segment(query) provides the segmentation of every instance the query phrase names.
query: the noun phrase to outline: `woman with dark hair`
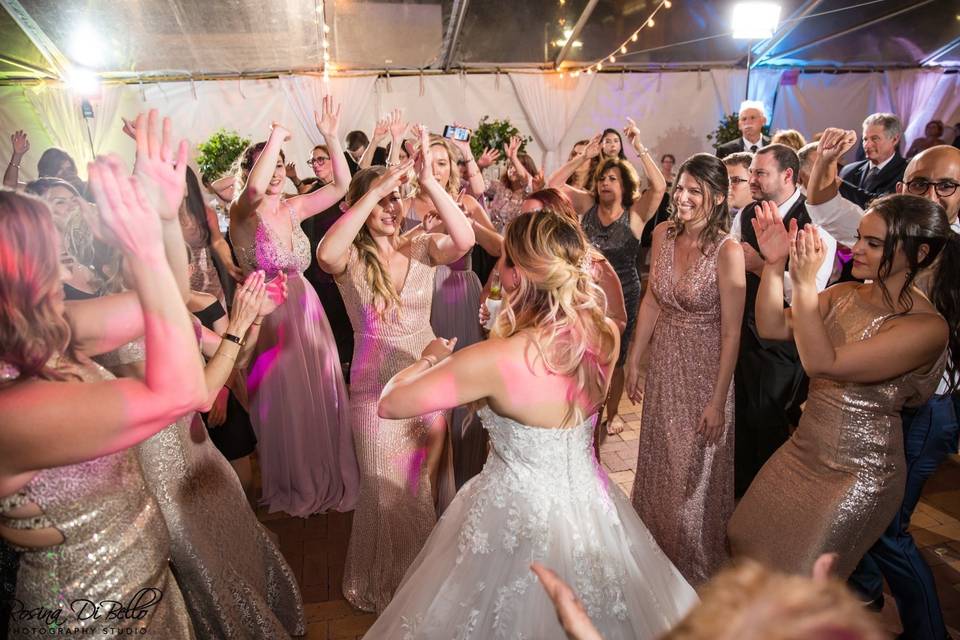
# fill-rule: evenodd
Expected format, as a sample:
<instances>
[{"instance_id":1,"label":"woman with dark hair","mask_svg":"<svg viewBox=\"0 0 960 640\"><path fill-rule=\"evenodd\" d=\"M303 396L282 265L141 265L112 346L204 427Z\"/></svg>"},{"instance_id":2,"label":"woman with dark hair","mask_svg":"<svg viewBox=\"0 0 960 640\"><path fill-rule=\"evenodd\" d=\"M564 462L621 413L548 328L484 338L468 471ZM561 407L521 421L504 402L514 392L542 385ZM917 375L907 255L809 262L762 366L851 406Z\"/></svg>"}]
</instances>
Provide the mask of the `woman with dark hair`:
<instances>
[{"instance_id":1,"label":"woman with dark hair","mask_svg":"<svg viewBox=\"0 0 960 640\"><path fill-rule=\"evenodd\" d=\"M37 173L40 178L49 177L60 178L73 185L76 190L82 195L86 194L87 186L79 177L76 165L73 159L67 152L55 147L50 147L43 152L38 162Z\"/></svg>"},{"instance_id":2,"label":"woman with dark hair","mask_svg":"<svg viewBox=\"0 0 960 640\"><path fill-rule=\"evenodd\" d=\"M126 257L133 291L121 295L65 304L63 296L57 234L48 207L38 198L0 191L0 327L0 536L22 553L16 596L26 611L59 611L61 628L81 628L100 633L128 633L175 638L195 637L181 591L169 567L170 539L157 503L148 491L132 446L156 434L184 413L198 409L207 399L194 330L185 312L178 282L166 257L180 229L168 235L165 226L177 226L175 209L162 218L146 200L139 179L129 177L114 156L90 165L90 174L104 232ZM144 380L116 380L89 358L145 334L148 359ZM67 608L71 601L130 601L154 589L163 596L137 615L77 619ZM31 635L48 632L48 621L22 618L12 623ZM177 174L186 164L186 145L179 154ZM161 199L178 188L158 184Z\"/></svg>"},{"instance_id":3,"label":"woman with dark hair","mask_svg":"<svg viewBox=\"0 0 960 640\"><path fill-rule=\"evenodd\" d=\"M361 610L382 612L436 523L441 454L446 437L446 426L442 412L424 412L404 420L386 420L378 416L377 404L386 381L400 369L414 362L422 349L434 339L430 316L436 266L456 262L475 245L473 229L456 202L434 175L433 148L425 128L421 128L417 167L420 192L429 198L446 233L401 234L404 207L398 189L413 165L411 161L388 168L376 167L359 171L352 181L345 200L349 208L320 241L316 256L320 266L334 277L341 290L356 336L351 379L351 417L361 474L361 492L354 516L344 572L343 592L348 601Z\"/></svg>"},{"instance_id":4,"label":"woman with dark hair","mask_svg":"<svg viewBox=\"0 0 960 640\"><path fill-rule=\"evenodd\" d=\"M811 385L799 427L763 467L736 508L728 529L732 553L755 558L777 569L793 573L806 573L822 552L839 554L838 576L845 579L888 526L903 500L906 472L900 410L923 404L935 391L948 361L952 389L957 389L956 362L960 347L960 296L956 274L960 264L960 238L952 231L941 205L913 195L890 195L874 201L860 221L858 239L853 248L853 276L864 281L839 284L817 293L814 277L826 254L815 228L785 230L775 206L765 202L753 223L765 262L757 302L757 330L767 340L794 340ZM938 261L929 299L916 287L916 278ZM787 258L794 289L791 308L783 309L783 273Z\"/></svg>"},{"instance_id":5,"label":"woman with dark hair","mask_svg":"<svg viewBox=\"0 0 960 640\"><path fill-rule=\"evenodd\" d=\"M531 157L519 151L521 140L518 136L512 136L505 149L509 164L502 170L500 181L492 181L485 194L489 204L487 208L492 222L498 233L502 233L506 225L520 212L521 204L532 189L532 179L537 173L537 169Z\"/></svg>"},{"instance_id":6,"label":"woman with dark hair","mask_svg":"<svg viewBox=\"0 0 960 640\"><path fill-rule=\"evenodd\" d=\"M626 161L626 156L623 149L622 138L620 132L612 128L607 128L602 133L600 139L601 161L610 158L618 158Z\"/></svg>"},{"instance_id":7,"label":"woman with dark hair","mask_svg":"<svg viewBox=\"0 0 960 640\"><path fill-rule=\"evenodd\" d=\"M284 199L282 190L286 177L282 144L291 137L288 131L274 122L268 141L250 146L241 157L235 197L230 210L230 235L243 272L264 270L271 279L282 272L288 274L288 300L266 319L260 333L255 358L248 374L250 413L257 436L264 502L268 509L303 517L328 510L349 511L354 507L359 491L359 475L352 441L347 393L334 338L317 294L302 275L311 262L310 243L300 224L328 208L342 198L351 177L338 138L339 109L328 95L323 101L323 115L315 112L316 124L328 147L333 165L334 182L312 193Z\"/></svg>"},{"instance_id":8,"label":"woman with dark hair","mask_svg":"<svg viewBox=\"0 0 960 640\"><path fill-rule=\"evenodd\" d=\"M636 330L627 359L627 391L633 402L643 401L637 472L632 493L633 505L665 552L692 585L704 584L726 560L726 525L733 510L733 458L734 428L733 375L737 359L746 285L742 247L728 234L730 219L727 203L728 178L722 161L709 154L695 154L681 165L672 197L671 219L658 225L654 232L649 286L640 307ZM650 356L645 383L641 391L641 362L649 346Z\"/></svg>"},{"instance_id":9,"label":"woman with dark hair","mask_svg":"<svg viewBox=\"0 0 960 640\"><path fill-rule=\"evenodd\" d=\"M215 212L206 205L199 180L192 169L188 168L186 175L186 191L185 198L179 212L179 217L185 240L188 246L190 285L191 290L212 295L225 308L225 299L223 290L213 257L214 252L227 271L230 278L237 282L243 282L243 273L235 263L230 248L221 232Z\"/></svg>"},{"instance_id":10,"label":"woman with dark hair","mask_svg":"<svg viewBox=\"0 0 960 640\"><path fill-rule=\"evenodd\" d=\"M561 189L570 199L581 220L584 231L593 245L600 250L617 272L621 282L628 320L623 336L620 356L611 385L604 421L608 433L615 434L623 430L625 423L619 415L619 405L623 394L624 380L623 366L634 330L640 299L640 281L636 266L644 224L655 212L665 192L666 184L655 162L640 140L639 131L632 119L628 119L625 132L642 161L644 170L651 179L651 187L641 194L638 175L630 163L618 156L602 158L595 173L593 192L587 192L565 184L566 177L575 169L576 162L569 162L550 178L550 185ZM601 143L595 139L586 148L580 162L600 155Z\"/></svg>"}]
</instances>

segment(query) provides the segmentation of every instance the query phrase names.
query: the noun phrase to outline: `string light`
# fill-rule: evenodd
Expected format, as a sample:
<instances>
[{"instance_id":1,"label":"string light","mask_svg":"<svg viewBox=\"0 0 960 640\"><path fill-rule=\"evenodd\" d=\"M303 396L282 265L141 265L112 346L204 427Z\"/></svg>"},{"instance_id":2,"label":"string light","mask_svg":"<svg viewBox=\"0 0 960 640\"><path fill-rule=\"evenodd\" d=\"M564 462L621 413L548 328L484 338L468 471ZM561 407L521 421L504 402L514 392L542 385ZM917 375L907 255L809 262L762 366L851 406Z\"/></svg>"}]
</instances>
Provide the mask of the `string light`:
<instances>
[{"instance_id":1,"label":"string light","mask_svg":"<svg viewBox=\"0 0 960 640\"><path fill-rule=\"evenodd\" d=\"M654 27L656 23L654 17L660 9L670 9L672 6L672 0L661 0L660 4L655 7L653 11L644 23L630 35L628 39L611 52L606 58L613 65L616 61L616 54L618 50L621 55L626 55L628 52L628 44L632 42L634 43L638 41L640 32L646 27ZM603 63L599 61L583 70L583 73L588 74L592 73L594 69L598 72L603 70ZM572 77L578 77L580 71L571 72Z\"/></svg>"}]
</instances>

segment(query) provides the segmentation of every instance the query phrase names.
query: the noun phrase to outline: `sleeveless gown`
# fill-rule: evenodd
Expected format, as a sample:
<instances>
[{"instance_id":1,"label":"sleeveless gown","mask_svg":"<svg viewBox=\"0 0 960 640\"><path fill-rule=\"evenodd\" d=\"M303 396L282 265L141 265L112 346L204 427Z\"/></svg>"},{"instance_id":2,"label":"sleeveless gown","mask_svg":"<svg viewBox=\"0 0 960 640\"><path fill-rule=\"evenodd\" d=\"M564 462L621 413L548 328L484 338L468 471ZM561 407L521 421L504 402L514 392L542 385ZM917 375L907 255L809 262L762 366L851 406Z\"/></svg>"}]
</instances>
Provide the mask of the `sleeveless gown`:
<instances>
[{"instance_id":1,"label":"sleeveless gown","mask_svg":"<svg viewBox=\"0 0 960 640\"><path fill-rule=\"evenodd\" d=\"M192 639L195 635L182 593L169 567L170 537L157 502L148 490L133 448L84 462L41 470L19 491L0 500L0 524L21 530L54 527L65 537L61 544L42 548L13 548L21 553L16 595L26 611L42 608L59 613L57 618L10 619L10 635L39 636L75 632L92 635L133 635L138 637ZM101 619L90 618L91 607L84 608L82 599L96 604L113 600L127 606L134 603L129 616L120 615L110 620L107 606L100 609ZM87 360L78 367L70 367L85 383L114 379L110 373ZM40 507L44 514L35 518L12 518L4 514L31 501ZM15 380L19 374L15 368L0 362L0 382Z\"/></svg>"},{"instance_id":2,"label":"sleeveless gown","mask_svg":"<svg viewBox=\"0 0 960 640\"><path fill-rule=\"evenodd\" d=\"M732 554L750 556L784 572L806 574L821 553L839 553L837 576L847 579L862 557L886 529L902 504L906 475L900 410L905 406L920 406L934 393L944 371L946 352L933 365L874 385L811 378L807 402L798 429L764 465L735 510L728 530ZM849 293L838 299L824 320L830 340L836 346L868 339L878 331L890 314L863 301L854 286Z\"/></svg>"},{"instance_id":3,"label":"sleeveless gown","mask_svg":"<svg viewBox=\"0 0 960 640\"><path fill-rule=\"evenodd\" d=\"M604 256L614 269L621 283L627 316L627 324L621 338L620 356L616 366L623 366L632 339L640 301L641 285L637 269L637 259L640 249L640 242L634 235L629 224L631 214L627 210L616 220L604 227L598 216L598 206L594 205L581 219L581 226L588 239Z\"/></svg>"},{"instance_id":4,"label":"sleeveless gown","mask_svg":"<svg viewBox=\"0 0 960 640\"><path fill-rule=\"evenodd\" d=\"M134 447L149 491L157 500L170 534L172 567L177 580L184 588L184 597L198 636L205 639L234 639L283 638L307 633L300 592L292 570L251 509L235 472L210 439L198 415L190 413L162 431ZM110 366L144 361L146 355L143 340L139 339L97 358Z\"/></svg>"},{"instance_id":5,"label":"sleeveless gown","mask_svg":"<svg viewBox=\"0 0 960 640\"><path fill-rule=\"evenodd\" d=\"M594 416L575 428L551 429L527 426L483 407L479 413L493 445L484 470L459 492L406 575L394 599L365 636L369 638L407 638L414 640L441 638L476 639L565 638L550 600L529 567L535 560L555 570L575 591L604 639L655 639L676 624L697 601L697 596L662 551L615 484L611 483L593 453Z\"/></svg>"},{"instance_id":6,"label":"sleeveless gown","mask_svg":"<svg viewBox=\"0 0 960 640\"><path fill-rule=\"evenodd\" d=\"M379 612L385 608L408 567L422 547L437 519L426 462L427 428L437 413L410 419L392 420L377 417L377 406L381 392L391 377L417 360L425 346L435 337L429 322L435 269L429 262L427 236L422 235L412 240L410 261L406 279L400 292L400 306L380 317L374 304L374 297L365 275L365 265L355 247L351 246L347 269L336 278L354 329L354 351L351 369L351 415L361 476L360 495L354 515L344 571L343 591L347 600L359 609Z\"/></svg>"},{"instance_id":7,"label":"sleeveless gown","mask_svg":"<svg viewBox=\"0 0 960 640\"><path fill-rule=\"evenodd\" d=\"M650 360L645 383L637 468L632 495L633 505L664 551L693 586L700 586L716 573L726 559L726 526L733 511L734 397L732 380L727 391L723 432L720 442L707 446L697 430L701 416L713 393L720 365L721 319L717 261L720 246L731 236L724 236L682 274L674 274L675 232L670 229L659 251L649 286L661 308L650 346Z\"/></svg>"},{"instance_id":8,"label":"sleeveless gown","mask_svg":"<svg viewBox=\"0 0 960 640\"><path fill-rule=\"evenodd\" d=\"M349 511L354 507L359 490L359 475L350 430L350 414L345 385L334 338L316 293L301 275L310 263L309 243L291 206L287 205L293 246L286 246L259 214L253 246L235 246L237 257L245 273L258 269L265 270L268 280L285 271L288 278L288 300L264 319L247 381L250 394L250 413L258 441L258 455L262 478L263 502L271 512L283 511L291 515L305 517L328 510Z\"/></svg>"}]
</instances>

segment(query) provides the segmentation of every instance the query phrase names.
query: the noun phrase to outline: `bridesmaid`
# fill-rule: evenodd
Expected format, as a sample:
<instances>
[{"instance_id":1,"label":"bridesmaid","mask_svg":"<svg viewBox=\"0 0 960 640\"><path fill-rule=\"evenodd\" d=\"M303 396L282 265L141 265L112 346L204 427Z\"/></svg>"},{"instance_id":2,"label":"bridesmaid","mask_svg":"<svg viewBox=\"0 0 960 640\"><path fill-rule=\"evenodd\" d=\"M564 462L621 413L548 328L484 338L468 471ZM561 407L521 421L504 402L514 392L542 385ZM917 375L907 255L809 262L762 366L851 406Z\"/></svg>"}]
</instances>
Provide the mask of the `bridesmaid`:
<instances>
[{"instance_id":1,"label":"bridesmaid","mask_svg":"<svg viewBox=\"0 0 960 640\"><path fill-rule=\"evenodd\" d=\"M343 589L346 599L358 609L380 612L386 607L409 566L419 552L436 522L435 498L445 424L441 413L401 421L378 418L377 402L386 383L394 374L416 361L425 346L435 338L429 322L435 267L459 260L476 242L472 227L458 206L433 175L432 147L425 128L420 128L421 149L416 160L420 190L429 197L446 229L445 234L425 233L409 236L400 235L403 211L398 189L412 165L411 161L385 169L379 167L361 170L354 177L345 201L351 207L330 229L318 245L317 259L322 269L336 277L355 331L355 347L351 372L351 415L361 474L361 494L355 511L345 567Z\"/></svg>"},{"instance_id":2,"label":"bridesmaid","mask_svg":"<svg viewBox=\"0 0 960 640\"><path fill-rule=\"evenodd\" d=\"M757 327L763 339L794 340L810 382L809 396L798 428L766 463L738 505L728 528L733 555L752 557L776 569L793 573L807 573L820 553L838 553L837 575L845 579L888 526L903 499L906 470L901 429L901 409L922 404L936 391L949 353L958 354L959 290L954 270L936 269L930 302L914 284L918 275L938 260L955 266L960 258L960 238L952 232L942 206L913 195L892 195L876 200L860 221L858 239L853 248L853 275L866 283L842 283L817 294L814 277L826 254L816 231L790 229L797 239L791 241L775 206L765 203L754 224L765 261L757 303ZM793 287L792 308L783 309L783 270L788 257Z\"/></svg>"},{"instance_id":3,"label":"bridesmaid","mask_svg":"<svg viewBox=\"0 0 960 640\"><path fill-rule=\"evenodd\" d=\"M689 582L696 587L707 581L726 559L726 525L733 510L733 375L737 357L746 286L741 246L728 235L730 219L726 198L728 185L724 163L709 154L695 154L680 167L670 220L658 225L654 232L650 284L641 304L634 338L627 359L627 391L634 402L643 401L637 472L631 498L635 508L659 544ZM639 386L641 361L649 344L651 354L643 393Z\"/></svg>"},{"instance_id":4,"label":"bridesmaid","mask_svg":"<svg viewBox=\"0 0 960 640\"><path fill-rule=\"evenodd\" d=\"M206 399L203 373L196 351L196 339L175 278L164 254L175 247L163 240L180 236L175 212L162 220L144 198L138 179L127 177L115 156L89 165L90 186L98 204L101 222L112 243L125 254L133 292L65 305L58 261L58 237L48 208L38 199L0 190L0 263L6 266L0 274L0 441L0 536L21 553L16 597L27 610L48 610L58 614L62 631L188 639L195 636L180 589L169 568L170 539L158 505L147 489L132 446L162 430L182 414L198 409ZM145 380L115 380L88 357L125 343L145 332L148 359ZM68 606L75 600L128 602L143 593L142 615L78 619ZM51 633L47 620L18 620L24 635ZM182 181L188 146L180 145L173 182ZM170 184L159 184L160 193L170 193Z\"/></svg>"},{"instance_id":5,"label":"bridesmaid","mask_svg":"<svg viewBox=\"0 0 960 640\"><path fill-rule=\"evenodd\" d=\"M478 342L482 339L481 328L475 312L480 302L482 286L473 268L471 252L452 264L437 266L434 284L434 293L430 322L436 335L457 338L457 350ZM452 169L457 153L443 137L431 136L429 145L432 158L432 176L461 206L472 226L478 243L490 256L499 257L501 253L502 239L484 210L474 198L460 191L460 175ZM449 422L456 489L480 472L486 459L487 441L481 422L464 407L453 409ZM436 206L424 189L418 188L410 202L404 225L414 235L425 232L446 233L445 228L437 213ZM450 496L444 496L443 504L448 503L454 492L451 486Z\"/></svg>"},{"instance_id":6,"label":"bridesmaid","mask_svg":"<svg viewBox=\"0 0 960 640\"><path fill-rule=\"evenodd\" d=\"M350 435L349 406L335 341L317 294L302 275L310 263L309 242L300 224L341 199L351 178L338 138L339 109L329 96L324 98L322 116L315 112L317 126L327 143L334 169L334 182L314 192L282 200L282 188L286 177L282 144L291 134L274 122L268 141L251 146L242 154L235 198L230 211L230 235L243 271L264 270L271 279L282 272L288 275L288 300L264 321L248 380L251 414L258 441L264 503L268 509L303 517L329 510L348 511L354 508L359 490L357 463Z\"/></svg>"}]
</instances>

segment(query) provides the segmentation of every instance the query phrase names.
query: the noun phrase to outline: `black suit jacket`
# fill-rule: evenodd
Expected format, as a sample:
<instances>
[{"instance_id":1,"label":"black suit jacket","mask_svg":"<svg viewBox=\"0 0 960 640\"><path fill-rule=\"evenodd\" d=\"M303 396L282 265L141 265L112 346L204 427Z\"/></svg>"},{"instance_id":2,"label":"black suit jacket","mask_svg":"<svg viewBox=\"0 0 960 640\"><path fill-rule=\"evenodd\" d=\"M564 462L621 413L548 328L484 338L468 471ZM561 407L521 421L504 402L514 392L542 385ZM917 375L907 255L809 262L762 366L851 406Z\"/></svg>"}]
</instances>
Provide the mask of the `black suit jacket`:
<instances>
[{"instance_id":1,"label":"black suit jacket","mask_svg":"<svg viewBox=\"0 0 960 640\"><path fill-rule=\"evenodd\" d=\"M716 149L716 156L721 159L733 153L746 151L745 150L742 136L734 140L720 145ZM762 143L764 146L770 144L770 136L762 136Z\"/></svg>"},{"instance_id":2,"label":"black suit jacket","mask_svg":"<svg viewBox=\"0 0 960 640\"><path fill-rule=\"evenodd\" d=\"M760 277L748 271L746 277L746 294L742 330L752 332L761 346L769 350L780 350L792 359L796 357L796 351L792 342L786 342L769 341L760 337L757 331L755 312L756 300L760 283ZM744 207L741 213L741 242L746 242L760 254L760 251L752 221L756 217L757 201ZM781 212L784 224L788 228L790 220L796 219L798 226L802 228L811 221L805 206L805 198L802 194L795 204L786 212Z\"/></svg>"},{"instance_id":3,"label":"black suit jacket","mask_svg":"<svg viewBox=\"0 0 960 640\"><path fill-rule=\"evenodd\" d=\"M865 160L849 164L841 170L840 176L843 181L840 187L840 192L843 197L865 208L870 201L878 197L895 192L897 183L902 180L907 162L897 151L894 156L872 181L866 179L870 168L869 160Z\"/></svg>"}]
</instances>

